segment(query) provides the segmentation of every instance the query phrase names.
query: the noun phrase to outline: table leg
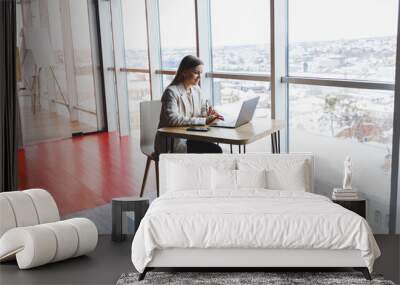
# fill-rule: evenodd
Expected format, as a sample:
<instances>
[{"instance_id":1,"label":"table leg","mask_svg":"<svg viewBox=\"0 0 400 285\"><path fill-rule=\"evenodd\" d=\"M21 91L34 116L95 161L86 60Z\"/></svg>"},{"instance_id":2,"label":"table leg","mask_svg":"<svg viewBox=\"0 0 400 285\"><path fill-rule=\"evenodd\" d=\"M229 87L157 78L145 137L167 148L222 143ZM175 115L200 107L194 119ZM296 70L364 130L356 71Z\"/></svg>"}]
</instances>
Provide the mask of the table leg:
<instances>
[{"instance_id":1,"label":"table leg","mask_svg":"<svg viewBox=\"0 0 400 285\"><path fill-rule=\"evenodd\" d=\"M277 153L280 153L280 131L279 130L275 133L277 133Z\"/></svg>"},{"instance_id":2,"label":"table leg","mask_svg":"<svg viewBox=\"0 0 400 285\"><path fill-rule=\"evenodd\" d=\"M238 145L239 150L239 154L241 154L241 145Z\"/></svg>"},{"instance_id":3,"label":"table leg","mask_svg":"<svg viewBox=\"0 0 400 285\"><path fill-rule=\"evenodd\" d=\"M112 241L122 241L122 208L121 203L117 203L113 202L112 205Z\"/></svg>"},{"instance_id":4,"label":"table leg","mask_svg":"<svg viewBox=\"0 0 400 285\"><path fill-rule=\"evenodd\" d=\"M246 151L246 144L244 144L243 147L243 152L245 155Z\"/></svg>"},{"instance_id":5,"label":"table leg","mask_svg":"<svg viewBox=\"0 0 400 285\"><path fill-rule=\"evenodd\" d=\"M230 144L230 153L232 154L233 153L232 144Z\"/></svg>"},{"instance_id":6,"label":"table leg","mask_svg":"<svg viewBox=\"0 0 400 285\"><path fill-rule=\"evenodd\" d=\"M271 134L271 143L272 153L276 153L276 134L275 132Z\"/></svg>"},{"instance_id":7,"label":"table leg","mask_svg":"<svg viewBox=\"0 0 400 285\"><path fill-rule=\"evenodd\" d=\"M171 153L175 152L174 151L174 139L172 136L171 141Z\"/></svg>"},{"instance_id":8,"label":"table leg","mask_svg":"<svg viewBox=\"0 0 400 285\"><path fill-rule=\"evenodd\" d=\"M280 132L279 130L271 134L271 141L272 153L280 153Z\"/></svg>"},{"instance_id":9,"label":"table leg","mask_svg":"<svg viewBox=\"0 0 400 285\"><path fill-rule=\"evenodd\" d=\"M156 183L157 197L159 197L159 163L158 158L153 161L155 161L155 165L156 179Z\"/></svg>"}]
</instances>

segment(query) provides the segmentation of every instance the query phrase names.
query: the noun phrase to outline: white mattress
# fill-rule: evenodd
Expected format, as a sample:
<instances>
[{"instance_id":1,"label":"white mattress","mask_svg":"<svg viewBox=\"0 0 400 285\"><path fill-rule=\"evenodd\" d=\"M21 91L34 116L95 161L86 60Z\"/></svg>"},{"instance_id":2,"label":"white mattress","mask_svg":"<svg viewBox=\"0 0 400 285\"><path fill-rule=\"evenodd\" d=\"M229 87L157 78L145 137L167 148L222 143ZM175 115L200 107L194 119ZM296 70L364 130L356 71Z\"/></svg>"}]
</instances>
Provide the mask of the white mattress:
<instances>
[{"instance_id":1,"label":"white mattress","mask_svg":"<svg viewBox=\"0 0 400 285\"><path fill-rule=\"evenodd\" d=\"M214 248L279 249L308 249L359 250L366 265L371 272L374 261L380 254L379 248L365 219L319 195L304 192L257 189L250 189L231 192L221 192L219 197L213 196L199 196L197 191L174 192L165 194L153 202L141 223L132 243L132 262L138 271L142 272L152 259L156 249L182 248L197 248L201 249Z\"/></svg>"}]
</instances>

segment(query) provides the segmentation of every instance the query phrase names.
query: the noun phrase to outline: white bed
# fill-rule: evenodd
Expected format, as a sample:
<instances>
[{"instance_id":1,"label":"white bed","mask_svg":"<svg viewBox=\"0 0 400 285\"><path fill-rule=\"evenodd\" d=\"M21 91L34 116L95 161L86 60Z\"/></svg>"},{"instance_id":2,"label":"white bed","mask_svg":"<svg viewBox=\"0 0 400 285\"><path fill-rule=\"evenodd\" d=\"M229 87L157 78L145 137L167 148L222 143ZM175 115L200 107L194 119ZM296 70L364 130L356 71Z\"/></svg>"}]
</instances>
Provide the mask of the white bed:
<instances>
[{"instance_id":1,"label":"white bed","mask_svg":"<svg viewBox=\"0 0 400 285\"><path fill-rule=\"evenodd\" d=\"M228 170L216 172L218 176L228 172L237 173L234 169L244 165L251 159L251 155L239 156L191 155L164 155L161 159L160 167L161 179L164 183L164 194L152 203L135 236L132 246L132 261L137 270L145 274L149 268L160 267L329 267L346 267L365 268L363 272L368 278L374 262L380 253L367 222L363 218L319 195L311 193L313 179L303 179L309 183L304 191L294 190L268 190L264 188L234 188L209 189L209 184L205 184L201 166L206 162L220 169L228 165ZM282 165L293 167L292 156L279 154L279 161L272 163L279 165L278 169L283 172ZM171 181L179 177L197 185L204 184L198 189L187 190L184 185ZM313 163L309 155L294 157L308 162L308 173L311 177ZM286 177L295 180L296 171L285 170ZM257 170L244 169L242 174L257 176ZM200 170L192 177L185 169L195 170L197 164ZM253 156L259 169L260 156ZM246 163L238 163L238 159L245 159ZM263 156L262 160L266 159L270 160L271 156ZM227 177L222 177L222 185ZM291 183L292 187L296 188L296 183ZM174 187L181 191L171 191ZM183 168L176 167L183 164Z\"/></svg>"}]
</instances>

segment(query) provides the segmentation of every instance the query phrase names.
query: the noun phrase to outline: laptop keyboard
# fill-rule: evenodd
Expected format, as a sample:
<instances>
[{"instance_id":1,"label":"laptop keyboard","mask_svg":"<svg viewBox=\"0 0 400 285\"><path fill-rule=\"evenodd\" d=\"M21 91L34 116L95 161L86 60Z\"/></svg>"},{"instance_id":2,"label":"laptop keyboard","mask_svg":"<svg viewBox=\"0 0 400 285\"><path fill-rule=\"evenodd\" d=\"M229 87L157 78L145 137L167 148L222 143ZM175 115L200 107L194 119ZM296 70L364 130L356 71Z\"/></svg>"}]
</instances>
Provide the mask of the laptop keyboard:
<instances>
[{"instance_id":1,"label":"laptop keyboard","mask_svg":"<svg viewBox=\"0 0 400 285\"><path fill-rule=\"evenodd\" d=\"M211 124L211 126L216 125L228 126L233 125L231 126L235 125L235 121L230 121L222 120L224 121L215 122Z\"/></svg>"}]
</instances>

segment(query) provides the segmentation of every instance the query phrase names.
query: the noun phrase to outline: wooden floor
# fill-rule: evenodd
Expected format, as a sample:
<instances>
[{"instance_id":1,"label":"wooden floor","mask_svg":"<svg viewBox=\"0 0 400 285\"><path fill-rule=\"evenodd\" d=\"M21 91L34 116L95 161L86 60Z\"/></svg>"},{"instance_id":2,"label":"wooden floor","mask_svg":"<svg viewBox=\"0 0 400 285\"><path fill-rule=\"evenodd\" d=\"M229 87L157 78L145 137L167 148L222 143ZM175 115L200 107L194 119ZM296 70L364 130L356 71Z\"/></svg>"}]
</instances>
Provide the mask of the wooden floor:
<instances>
[{"instance_id":1,"label":"wooden floor","mask_svg":"<svg viewBox=\"0 0 400 285\"><path fill-rule=\"evenodd\" d=\"M103 205L110 202L113 197L134 196L139 195L147 157L140 151L140 135L138 129L133 129L130 136L121 137L116 133L101 133L29 145L19 152L19 189L38 188L43 188L49 191L54 197L62 215L66 215ZM154 162L150 168L145 190L144 196L152 200L156 195L156 188ZM270 139L250 143L247 148L247 152L270 150ZM221 145L225 153L230 153L229 145ZM236 146L234 152L238 151Z\"/></svg>"},{"instance_id":2,"label":"wooden floor","mask_svg":"<svg viewBox=\"0 0 400 285\"><path fill-rule=\"evenodd\" d=\"M144 169L145 157L140 151L138 141L129 136L121 137L117 134L104 132L96 134L27 146L19 152L18 166L19 170L19 189L36 188L42 188L48 190L54 197L62 215L68 214L106 204L114 197L135 196L139 193ZM153 191L155 187L154 174L150 173L146 194Z\"/></svg>"}]
</instances>

